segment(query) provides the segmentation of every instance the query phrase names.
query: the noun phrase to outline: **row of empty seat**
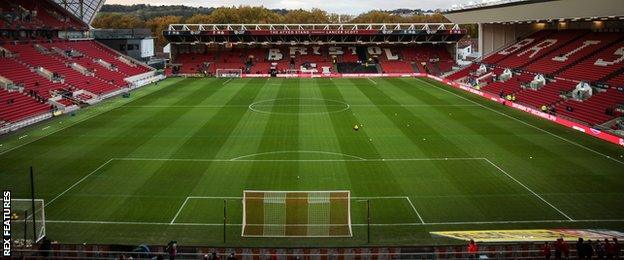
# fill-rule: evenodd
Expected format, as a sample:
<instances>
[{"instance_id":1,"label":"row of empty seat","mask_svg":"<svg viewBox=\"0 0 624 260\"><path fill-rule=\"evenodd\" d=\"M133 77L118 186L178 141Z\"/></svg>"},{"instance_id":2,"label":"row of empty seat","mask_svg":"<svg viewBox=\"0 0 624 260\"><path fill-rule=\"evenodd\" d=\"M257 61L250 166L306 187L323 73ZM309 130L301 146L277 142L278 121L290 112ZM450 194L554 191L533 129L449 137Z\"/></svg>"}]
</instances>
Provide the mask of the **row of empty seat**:
<instances>
[{"instance_id":1,"label":"row of empty seat","mask_svg":"<svg viewBox=\"0 0 624 260\"><path fill-rule=\"evenodd\" d=\"M178 64L177 71L182 74L189 74L205 72L212 73L219 69L241 69L246 73L267 73L270 68L274 66L280 71L284 70L301 71L301 66L305 67L315 63L318 73L322 73L322 67L328 67L330 72L334 72L334 64L341 63L365 63L373 61L380 64L381 72L388 73L402 73L423 72L438 74L451 70L455 62L445 47L441 45L434 45L428 46L418 45L401 47L385 46L360 46L356 47L348 46L341 47L313 46L295 46L289 47L210 49L202 46L181 47L176 55L173 64Z\"/></svg>"},{"instance_id":2,"label":"row of empty seat","mask_svg":"<svg viewBox=\"0 0 624 260\"><path fill-rule=\"evenodd\" d=\"M3 124L21 120L32 115L43 113L50 110L52 107L44 102L37 102L32 97L20 92L10 92L4 89L0 88L0 127Z\"/></svg>"},{"instance_id":3,"label":"row of empty seat","mask_svg":"<svg viewBox=\"0 0 624 260\"><path fill-rule=\"evenodd\" d=\"M513 77L505 81L495 81L491 83L479 81L483 90L496 94L512 94L516 97L516 101L539 108L543 106L549 106L558 114L584 122L591 125L598 124L608 121L620 115L615 108L624 104L624 94L621 90L624 84L624 35L618 32L592 32L588 30L543 30L534 33L503 49L486 57L479 63L473 64L463 69L448 75L448 79L474 83L483 75L483 71L476 73L481 64L486 64L489 69L488 73L499 76L504 68L514 70ZM570 93L576 86L581 81L608 87L605 91L595 91L593 96L585 100L565 99L564 95ZM536 90L527 87L536 74L542 74L549 78L545 85Z\"/></svg>"},{"instance_id":4,"label":"row of empty seat","mask_svg":"<svg viewBox=\"0 0 624 260\"><path fill-rule=\"evenodd\" d=\"M0 76L9 80L22 91L2 89L8 96L0 99L3 109L0 115L0 122L13 122L48 111L52 108L46 104L47 99L60 92L71 92L79 90L84 90L88 91L78 97L79 100L89 100L95 95L103 95L127 86L129 84L124 79L128 77L148 72L152 68L133 62L123 61L121 55L94 41L66 41L57 39L43 43L39 42L11 43L0 45L6 50L5 57L0 57Z\"/></svg>"},{"instance_id":5,"label":"row of empty seat","mask_svg":"<svg viewBox=\"0 0 624 260\"><path fill-rule=\"evenodd\" d=\"M68 14L62 10L55 8L52 4L47 1L37 0L0 0L0 28L11 30L61 30L65 29L80 30L87 30L88 28L84 23Z\"/></svg>"}]
</instances>

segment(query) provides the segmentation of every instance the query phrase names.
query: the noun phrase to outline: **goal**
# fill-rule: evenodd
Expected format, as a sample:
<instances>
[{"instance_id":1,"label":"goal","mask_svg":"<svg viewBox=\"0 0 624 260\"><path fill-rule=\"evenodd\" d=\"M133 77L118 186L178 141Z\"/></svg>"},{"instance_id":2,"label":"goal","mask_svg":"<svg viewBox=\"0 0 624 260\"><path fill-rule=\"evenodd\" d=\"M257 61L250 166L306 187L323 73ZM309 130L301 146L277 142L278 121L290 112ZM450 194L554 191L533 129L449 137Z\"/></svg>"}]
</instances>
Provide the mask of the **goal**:
<instances>
[{"instance_id":1,"label":"goal","mask_svg":"<svg viewBox=\"0 0 624 260\"><path fill-rule=\"evenodd\" d=\"M45 204L43 199L34 199L34 210L33 207L33 201L30 199L11 199L11 212L12 236L15 241L22 241L27 244L31 243L35 243L41 240L46 235L45 224Z\"/></svg>"},{"instance_id":2,"label":"goal","mask_svg":"<svg viewBox=\"0 0 624 260\"><path fill-rule=\"evenodd\" d=\"M260 191L246 190L243 196L243 214L242 237L352 237L350 206L350 191Z\"/></svg>"},{"instance_id":3,"label":"goal","mask_svg":"<svg viewBox=\"0 0 624 260\"><path fill-rule=\"evenodd\" d=\"M238 78L242 77L242 69L217 69L216 72L216 77L221 78Z\"/></svg>"}]
</instances>

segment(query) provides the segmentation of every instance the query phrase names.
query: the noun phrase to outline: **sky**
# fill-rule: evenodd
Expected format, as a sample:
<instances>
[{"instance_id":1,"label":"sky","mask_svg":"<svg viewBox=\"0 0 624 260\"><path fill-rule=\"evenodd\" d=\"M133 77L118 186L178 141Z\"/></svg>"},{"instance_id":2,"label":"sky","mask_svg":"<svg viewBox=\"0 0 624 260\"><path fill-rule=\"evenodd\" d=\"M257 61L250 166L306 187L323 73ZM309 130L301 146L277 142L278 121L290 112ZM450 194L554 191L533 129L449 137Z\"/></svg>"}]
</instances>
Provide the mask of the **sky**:
<instances>
[{"instance_id":1,"label":"sky","mask_svg":"<svg viewBox=\"0 0 624 260\"><path fill-rule=\"evenodd\" d=\"M335 1L327 0L107 0L106 4L122 4L126 5L137 4L166 5L178 5L180 4L193 6L214 7L238 5L263 6L272 9L305 9L318 8L332 13L349 14L357 14L369 11L373 9L378 9L389 10L401 8L430 10L428 9L444 9L449 8L452 4L465 3L467 1L457 0L339 0Z\"/></svg>"}]
</instances>

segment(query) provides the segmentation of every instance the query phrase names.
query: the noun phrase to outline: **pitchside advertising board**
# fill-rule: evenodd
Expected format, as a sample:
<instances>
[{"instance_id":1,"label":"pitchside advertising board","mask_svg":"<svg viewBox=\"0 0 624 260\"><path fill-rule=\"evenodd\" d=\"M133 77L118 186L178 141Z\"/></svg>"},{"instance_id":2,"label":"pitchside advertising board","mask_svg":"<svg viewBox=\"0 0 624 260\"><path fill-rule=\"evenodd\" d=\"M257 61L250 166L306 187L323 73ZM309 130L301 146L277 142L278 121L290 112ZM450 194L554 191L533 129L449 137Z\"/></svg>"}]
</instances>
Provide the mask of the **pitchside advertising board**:
<instances>
[{"instance_id":1,"label":"pitchside advertising board","mask_svg":"<svg viewBox=\"0 0 624 260\"><path fill-rule=\"evenodd\" d=\"M463 231L445 231L431 232L432 236L444 237L468 241L472 239L479 242L547 242L562 238L567 241L575 241L581 238L602 241L600 240L616 238L620 240L624 239L624 233L616 231L600 229L527 229L525 230L485 230Z\"/></svg>"},{"instance_id":2,"label":"pitchside advertising board","mask_svg":"<svg viewBox=\"0 0 624 260\"><path fill-rule=\"evenodd\" d=\"M3 190L3 204L2 202L3 211L3 257L10 257L11 255L11 225L11 192L7 190Z\"/></svg>"}]
</instances>

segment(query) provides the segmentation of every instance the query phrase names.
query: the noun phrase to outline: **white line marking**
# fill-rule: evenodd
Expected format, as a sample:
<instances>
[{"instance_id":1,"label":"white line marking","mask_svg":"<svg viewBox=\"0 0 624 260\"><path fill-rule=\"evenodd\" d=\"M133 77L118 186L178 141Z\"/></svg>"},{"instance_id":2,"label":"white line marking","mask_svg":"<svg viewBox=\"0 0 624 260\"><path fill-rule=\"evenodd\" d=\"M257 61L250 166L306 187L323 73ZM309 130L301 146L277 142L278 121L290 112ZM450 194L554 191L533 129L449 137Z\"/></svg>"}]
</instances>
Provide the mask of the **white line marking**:
<instances>
[{"instance_id":1,"label":"white line marking","mask_svg":"<svg viewBox=\"0 0 624 260\"><path fill-rule=\"evenodd\" d=\"M51 200L46 203L45 203L44 207L46 207L50 204L69 191L89 177L98 171L109 163L115 159L113 158L110 159L82 178L58 195Z\"/></svg>"},{"instance_id":2,"label":"white line marking","mask_svg":"<svg viewBox=\"0 0 624 260\"><path fill-rule=\"evenodd\" d=\"M302 150L293 150L291 151L273 151L269 152L257 153L241 156L230 159L232 161L234 161L246 158L262 155L274 154L295 153L304 153L319 154L334 155L343 156L359 160L365 161L366 159L358 156L341 153L324 151Z\"/></svg>"},{"instance_id":3,"label":"white line marking","mask_svg":"<svg viewBox=\"0 0 624 260\"><path fill-rule=\"evenodd\" d=\"M22 136L21 136L17 139L20 140L28 136L29 135L24 135Z\"/></svg>"},{"instance_id":4,"label":"white line marking","mask_svg":"<svg viewBox=\"0 0 624 260\"><path fill-rule=\"evenodd\" d=\"M375 85L377 85L377 82L368 77L366 78Z\"/></svg>"},{"instance_id":5,"label":"white line marking","mask_svg":"<svg viewBox=\"0 0 624 260\"><path fill-rule=\"evenodd\" d=\"M410 195L410 197L425 199L432 198L471 198L494 197L519 197L534 196L533 194L526 192L528 193L510 194L502 194L498 193L492 194L465 194L443 195ZM144 195L124 194L91 193L87 194L67 194L64 196L83 197L106 197L129 198L156 198L179 199L183 199L187 197L183 196L174 196ZM585 195L599 195L620 196L624 195L624 193L614 193L592 192L583 192L579 193L575 192L564 192L562 193L538 193L539 195L546 196L562 196ZM225 199L237 199L240 197L221 197ZM50 194L38 194L45 196ZM197 198L203 198L202 196ZM206 198L212 198L211 196Z\"/></svg>"},{"instance_id":6,"label":"white line marking","mask_svg":"<svg viewBox=\"0 0 624 260\"><path fill-rule=\"evenodd\" d=\"M232 79L231 78L222 83L222 85L225 85L229 83Z\"/></svg>"},{"instance_id":7,"label":"white line marking","mask_svg":"<svg viewBox=\"0 0 624 260\"><path fill-rule=\"evenodd\" d=\"M409 197L405 196L404 198L406 199L414 211L417 215L422 224L426 224L425 223L423 219L418 211L414 205Z\"/></svg>"},{"instance_id":8,"label":"white line marking","mask_svg":"<svg viewBox=\"0 0 624 260\"><path fill-rule=\"evenodd\" d=\"M417 108L440 107L481 107L473 104L441 104L437 105L415 104L352 104L348 104L352 107L413 107ZM120 109L127 108L206 108L211 109L230 108L236 108L249 107L249 105L210 105L188 106L183 105L169 106L153 105L135 106L131 106L127 105L125 106L119 107ZM299 105L257 105L257 104L253 107L329 107L338 106L342 107L345 105L312 105L314 104L306 105L307 104Z\"/></svg>"},{"instance_id":9,"label":"white line marking","mask_svg":"<svg viewBox=\"0 0 624 260\"><path fill-rule=\"evenodd\" d=\"M49 126L45 126L47 127L42 128L42 130L45 130L51 127Z\"/></svg>"},{"instance_id":10,"label":"white line marking","mask_svg":"<svg viewBox=\"0 0 624 260\"><path fill-rule=\"evenodd\" d=\"M557 138L566 142L572 144L576 146L592 152L607 158L617 163L624 164L624 161L621 161L595 150L565 138L543 129L532 124L526 122L522 120L504 113L492 108L486 106L457 94L450 91L442 87L436 86L430 83L417 78L417 80L435 88L451 94L455 96L470 102L478 105L486 109L526 125Z\"/></svg>"},{"instance_id":11,"label":"white line marking","mask_svg":"<svg viewBox=\"0 0 624 260\"><path fill-rule=\"evenodd\" d=\"M511 179L523 187L542 201L558 212L566 218L571 221L575 221L565 213L546 200L527 186L512 176L497 165L493 163L493 162L486 158L485 159L486 161L497 169Z\"/></svg>"},{"instance_id":12,"label":"white line marking","mask_svg":"<svg viewBox=\"0 0 624 260\"><path fill-rule=\"evenodd\" d=\"M296 162L308 161L319 162L344 162L348 161L359 162L381 162L404 161L437 161L460 160L484 160L516 182L567 218L569 220L574 221L560 210L544 199L532 190L514 178L487 158L472 158L468 157L464 158L451 157L439 158L407 158L375 159L367 159L355 156L359 159L327 160L244 160L236 158L228 159L188 159L182 158L178 159L172 158L111 158L93 171L79 180L67 189L45 204L44 206L47 206L69 191L109 163L114 160L125 161L174 161L197 162L247 162L264 161L273 162L278 161L285 162L289 161ZM413 204L409 197L403 196L387 197L350 197L353 199L387 199L394 198L407 199L412 208L416 213L421 222L425 223L422 217ZM243 199L240 197L212 197L191 196L186 197L185 201L172 220L174 223L188 199ZM247 157L251 155L247 155L242 157Z\"/></svg>"},{"instance_id":13,"label":"white line marking","mask_svg":"<svg viewBox=\"0 0 624 260\"><path fill-rule=\"evenodd\" d=\"M352 159L313 159L309 160L301 159L259 159L255 160L249 159L239 159L235 158L227 159L202 159L180 158L149 158L127 157L121 158L112 158L112 160L127 161L169 161L192 162L258 162L262 161L271 162L385 162L408 161L443 161L466 160L485 160L485 158L469 157L431 158L393 158L371 159L362 158Z\"/></svg>"},{"instance_id":14,"label":"white line marking","mask_svg":"<svg viewBox=\"0 0 624 260\"><path fill-rule=\"evenodd\" d=\"M55 130L42 136L40 136L34 139L27 141L27 142L11 148L0 152L0 155L2 155L26 145L30 144L44 138L73 126L100 115L107 112L111 111L115 109L118 109L124 106L123 102L122 104L116 107L113 107L109 109L99 110L100 106L93 106L86 109L92 110L90 109L92 109L96 111L96 113L92 115L82 119L74 122L61 128ZM154 93L155 92L152 92L140 97L144 97ZM62 124L63 121L60 121L57 123ZM106 104L108 104L112 103L112 101L111 101Z\"/></svg>"},{"instance_id":15,"label":"white line marking","mask_svg":"<svg viewBox=\"0 0 624 260\"><path fill-rule=\"evenodd\" d=\"M371 226L423 226L446 225L486 225L499 224L546 223L589 223L594 222L598 223L617 222L624 222L624 219L583 219L579 220L529 220L507 221L476 221L454 222L436 222L422 223L418 222L410 223L371 223ZM223 223L184 223L178 222L174 223L162 222L138 222L124 221L120 222L112 221L95 221L73 220L46 220L46 223L75 224L106 224L129 225L161 225L184 226L223 226ZM228 223L227 226L242 226L242 224L234 223ZM366 223L354 223L353 226L366 226Z\"/></svg>"},{"instance_id":16,"label":"white line marking","mask_svg":"<svg viewBox=\"0 0 624 260\"><path fill-rule=\"evenodd\" d=\"M90 119L112 110L112 109L116 109L116 107L108 110L100 111L97 113L88 117L84 118L81 120L77 121L72 124L66 125L66 126L55 130L42 136L36 138L26 142L26 143L13 147L4 151L0 152L0 156L11 151L32 143L63 130ZM60 124L63 122L61 121L58 123Z\"/></svg>"},{"instance_id":17,"label":"white line marking","mask_svg":"<svg viewBox=\"0 0 624 260\"><path fill-rule=\"evenodd\" d=\"M225 196L189 196L188 199L220 199L218 200L227 199L243 199L243 197L239 197L233 196L229 197Z\"/></svg>"},{"instance_id":18,"label":"white line marking","mask_svg":"<svg viewBox=\"0 0 624 260\"><path fill-rule=\"evenodd\" d=\"M291 115L323 115L335 113L339 113L350 109L351 105L342 101L328 99L316 98L278 98L276 99L270 99L257 101L252 103L248 105L248 109L255 112L265 114ZM259 110L254 108L258 106L258 104L266 103L271 102L279 101L281 100L310 100L327 102L327 101L335 103L341 105L342 109L337 110L333 111L317 112L307 112L299 113L295 112L293 113L279 112ZM327 107L324 104L323 107Z\"/></svg>"},{"instance_id":19,"label":"white line marking","mask_svg":"<svg viewBox=\"0 0 624 260\"><path fill-rule=\"evenodd\" d=\"M348 193L351 191L347 190L290 190L286 191L272 190L243 190L243 193L269 193L267 194L275 193L279 194L290 193L330 193L334 192L339 193Z\"/></svg>"},{"instance_id":20,"label":"white line marking","mask_svg":"<svg viewBox=\"0 0 624 260\"><path fill-rule=\"evenodd\" d=\"M172 224L176 222L175 221L183 209L189 199L189 197L187 197L182 204L178 210L174 217L171 221L170 223Z\"/></svg>"},{"instance_id":21,"label":"white line marking","mask_svg":"<svg viewBox=\"0 0 624 260\"><path fill-rule=\"evenodd\" d=\"M349 198L352 200L357 200L378 199L405 199L408 197L404 196L353 196ZM192 199L243 199L243 197L237 196L190 196L187 198ZM317 191L287 191L296 193L299 192L304 193L315 192L319 192ZM345 192L347 191L343 191L337 190L339 191L328 191L331 192ZM260 192L270 192L268 191L257 191Z\"/></svg>"}]
</instances>

